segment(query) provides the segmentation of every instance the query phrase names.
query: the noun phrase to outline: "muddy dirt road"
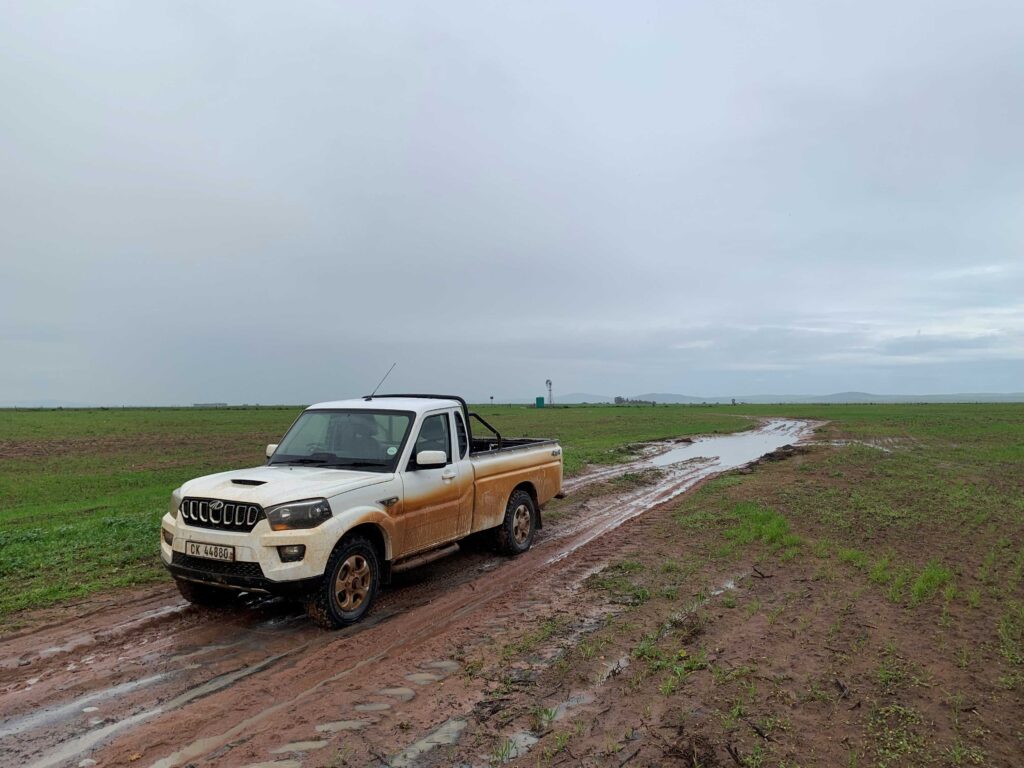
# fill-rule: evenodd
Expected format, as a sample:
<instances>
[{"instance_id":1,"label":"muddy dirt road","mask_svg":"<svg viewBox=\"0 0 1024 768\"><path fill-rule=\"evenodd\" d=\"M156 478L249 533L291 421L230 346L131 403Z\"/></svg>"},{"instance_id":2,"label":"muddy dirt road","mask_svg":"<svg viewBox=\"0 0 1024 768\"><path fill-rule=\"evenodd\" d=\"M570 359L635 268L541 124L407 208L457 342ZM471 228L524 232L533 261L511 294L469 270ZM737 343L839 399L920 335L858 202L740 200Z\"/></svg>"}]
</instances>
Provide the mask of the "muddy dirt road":
<instances>
[{"instance_id":1,"label":"muddy dirt road","mask_svg":"<svg viewBox=\"0 0 1024 768\"><path fill-rule=\"evenodd\" d=\"M343 750L352 764L426 765L440 758L440 746L458 740L466 714L482 699L486 685L463 666L468 651L514 630L524 615L582 614L578 586L615 554L605 536L624 522L688 490L703 479L809 437L812 423L772 419L750 433L649 446L634 463L596 469L564 483L571 497L528 553L511 561L488 553L462 553L395 577L366 622L332 634L312 626L298 607L282 601L247 595L234 607L217 612L201 611L185 604L172 586L122 592L33 616L32 628L2 638L0 649L0 766L112 765L185 766L272 764L286 766L331 764ZM586 491L623 474L659 467L657 482L586 495Z\"/></svg>"}]
</instances>

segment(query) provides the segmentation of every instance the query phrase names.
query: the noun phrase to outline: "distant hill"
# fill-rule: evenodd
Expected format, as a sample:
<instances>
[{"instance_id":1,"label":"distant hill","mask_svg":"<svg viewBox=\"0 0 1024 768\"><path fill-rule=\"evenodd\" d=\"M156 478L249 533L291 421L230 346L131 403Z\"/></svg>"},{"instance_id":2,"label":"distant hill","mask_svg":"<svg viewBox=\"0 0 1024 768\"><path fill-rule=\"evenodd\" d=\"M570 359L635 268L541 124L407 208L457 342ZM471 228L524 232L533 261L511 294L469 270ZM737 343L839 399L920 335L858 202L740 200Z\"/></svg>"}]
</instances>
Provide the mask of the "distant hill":
<instances>
[{"instance_id":1,"label":"distant hill","mask_svg":"<svg viewBox=\"0 0 1024 768\"><path fill-rule=\"evenodd\" d=\"M653 401L659 403L696 404L703 403L723 402L728 403L732 399L723 397L711 398L701 397L667 393L647 393L643 394L629 396L627 399L645 401Z\"/></svg>"}]
</instances>

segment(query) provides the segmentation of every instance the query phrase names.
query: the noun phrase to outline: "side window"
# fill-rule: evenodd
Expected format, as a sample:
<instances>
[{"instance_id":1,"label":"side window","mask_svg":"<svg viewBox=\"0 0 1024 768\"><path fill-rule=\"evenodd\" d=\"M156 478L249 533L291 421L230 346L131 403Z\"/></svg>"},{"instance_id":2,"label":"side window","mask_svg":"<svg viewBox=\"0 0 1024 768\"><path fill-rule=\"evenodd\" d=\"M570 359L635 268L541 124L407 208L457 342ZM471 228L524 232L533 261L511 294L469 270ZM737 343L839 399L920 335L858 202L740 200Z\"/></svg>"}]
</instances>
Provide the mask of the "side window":
<instances>
[{"instance_id":1,"label":"side window","mask_svg":"<svg viewBox=\"0 0 1024 768\"><path fill-rule=\"evenodd\" d=\"M454 411L455 421L455 425L460 458L465 458L468 450L468 439L466 427L461 412Z\"/></svg>"},{"instance_id":2,"label":"side window","mask_svg":"<svg viewBox=\"0 0 1024 768\"><path fill-rule=\"evenodd\" d=\"M415 466L415 457L419 452L431 450L436 451L444 451L448 463L452 461L451 450L451 441L447 414L437 414L425 418L416 441L413 455L410 461L410 467Z\"/></svg>"}]
</instances>

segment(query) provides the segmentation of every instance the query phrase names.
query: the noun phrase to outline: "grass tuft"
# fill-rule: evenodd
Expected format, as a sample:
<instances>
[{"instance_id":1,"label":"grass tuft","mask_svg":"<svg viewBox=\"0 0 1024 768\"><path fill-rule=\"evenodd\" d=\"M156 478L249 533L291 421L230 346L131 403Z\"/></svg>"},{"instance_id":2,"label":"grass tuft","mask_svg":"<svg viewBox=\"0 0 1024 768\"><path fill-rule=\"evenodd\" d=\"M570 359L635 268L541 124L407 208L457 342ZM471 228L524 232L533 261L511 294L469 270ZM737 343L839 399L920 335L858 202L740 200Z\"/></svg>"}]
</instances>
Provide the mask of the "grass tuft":
<instances>
[{"instance_id":1,"label":"grass tuft","mask_svg":"<svg viewBox=\"0 0 1024 768\"><path fill-rule=\"evenodd\" d=\"M910 587L910 597L911 605L918 605L931 599L945 586L951 582L952 574L949 570L934 561L929 561L925 567Z\"/></svg>"},{"instance_id":2,"label":"grass tuft","mask_svg":"<svg viewBox=\"0 0 1024 768\"><path fill-rule=\"evenodd\" d=\"M733 515L739 520L735 526L725 531L725 536L739 544L746 545L760 543L777 550L799 547L803 540L791 532L788 521L779 513L753 502L738 502L733 509Z\"/></svg>"}]
</instances>

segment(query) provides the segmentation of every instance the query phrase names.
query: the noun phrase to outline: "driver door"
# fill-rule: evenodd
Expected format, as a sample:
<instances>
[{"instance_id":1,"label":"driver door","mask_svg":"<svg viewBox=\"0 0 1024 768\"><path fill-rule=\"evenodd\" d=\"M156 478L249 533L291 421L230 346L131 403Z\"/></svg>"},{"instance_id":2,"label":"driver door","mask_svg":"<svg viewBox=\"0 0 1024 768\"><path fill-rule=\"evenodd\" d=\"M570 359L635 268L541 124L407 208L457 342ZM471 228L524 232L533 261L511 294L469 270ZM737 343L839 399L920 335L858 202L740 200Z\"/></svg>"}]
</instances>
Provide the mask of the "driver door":
<instances>
[{"instance_id":1,"label":"driver door","mask_svg":"<svg viewBox=\"0 0 1024 768\"><path fill-rule=\"evenodd\" d=\"M402 527L402 557L457 538L460 518L460 487L457 481L458 469L453 459L453 446L449 412L445 411L427 415L422 422L406 467L402 474L404 493L400 523ZM416 462L416 455L423 450L445 451L447 463L442 467L420 468Z\"/></svg>"}]
</instances>

